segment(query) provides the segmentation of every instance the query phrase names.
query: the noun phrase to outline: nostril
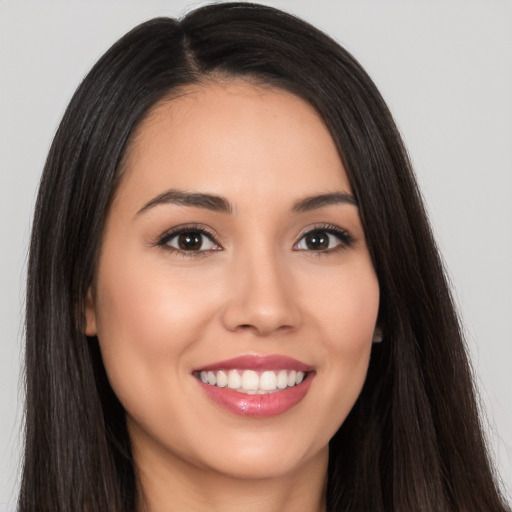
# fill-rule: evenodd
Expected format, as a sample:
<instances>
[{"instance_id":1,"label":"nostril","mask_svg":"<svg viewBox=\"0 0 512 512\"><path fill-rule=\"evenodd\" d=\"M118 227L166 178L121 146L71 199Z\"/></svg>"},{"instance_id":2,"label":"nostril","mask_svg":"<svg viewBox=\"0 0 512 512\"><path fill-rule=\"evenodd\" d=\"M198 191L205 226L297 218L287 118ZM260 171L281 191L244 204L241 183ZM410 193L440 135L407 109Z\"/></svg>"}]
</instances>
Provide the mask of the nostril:
<instances>
[{"instance_id":1,"label":"nostril","mask_svg":"<svg viewBox=\"0 0 512 512\"><path fill-rule=\"evenodd\" d=\"M265 336L270 334L273 332L277 332L284 333L288 331L294 330L294 327L290 325L281 325L276 327L270 326L259 325L245 324L240 324L234 330L240 333L247 332L247 333L252 332L258 336Z\"/></svg>"},{"instance_id":2,"label":"nostril","mask_svg":"<svg viewBox=\"0 0 512 512\"><path fill-rule=\"evenodd\" d=\"M238 326L237 325L236 331L241 332L255 331L259 331L259 329L253 325L249 324L242 324Z\"/></svg>"},{"instance_id":3,"label":"nostril","mask_svg":"<svg viewBox=\"0 0 512 512\"><path fill-rule=\"evenodd\" d=\"M234 293L227 300L220 313L221 321L229 331L247 334L252 333L258 336L267 336L273 332L282 334L295 329L299 326L301 314L297 303L281 288L275 290L274 295L268 287L263 287L262 282L257 285L246 286Z\"/></svg>"}]
</instances>

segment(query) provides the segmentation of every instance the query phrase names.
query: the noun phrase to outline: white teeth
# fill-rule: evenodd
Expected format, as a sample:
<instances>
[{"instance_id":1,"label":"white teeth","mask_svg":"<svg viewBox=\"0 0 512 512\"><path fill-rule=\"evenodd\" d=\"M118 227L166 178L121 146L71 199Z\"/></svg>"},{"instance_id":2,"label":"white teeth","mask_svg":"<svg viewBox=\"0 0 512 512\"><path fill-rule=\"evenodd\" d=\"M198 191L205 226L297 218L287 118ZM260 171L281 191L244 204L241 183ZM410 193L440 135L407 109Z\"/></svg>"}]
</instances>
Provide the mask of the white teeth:
<instances>
[{"instance_id":1,"label":"white teeth","mask_svg":"<svg viewBox=\"0 0 512 512\"><path fill-rule=\"evenodd\" d=\"M248 394L264 394L276 392L299 384L305 379L305 372L292 370L285 370L275 371L267 370L260 373L253 370L238 370L234 369L226 372L222 370L216 371L203 371L199 372L199 377L203 383L219 387L227 387L234 390Z\"/></svg>"},{"instance_id":2,"label":"white teeth","mask_svg":"<svg viewBox=\"0 0 512 512\"><path fill-rule=\"evenodd\" d=\"M278 375L277 378L277 384L276 384L279 389L283 389L287 387L288 385L288 375L286 371L287 370L281 370Z\"/></svg>"},{"instance_id":3,"label":"white teeth","mask_svg":"<svg viewBox=\"0 0 512 512\"><path fill-rule=\"evenodd\" d=\"M251 370L245 370L242 377L242 388L246 391L256 391L259 386L259 376L255 371Z\"/></svg>"},{"instance_id":4,"label":"white teeth","mask_svg":"<svg viewBox=\"0 0 512 512\"><path fill-rule=\"evenodd\" d=\"M259 381L259 386L260 390L267 391L272 391L276 389L277 383L277 378L275 372L271 371L266 371L261 374Z\"/></svg>"},{"instance_id":5,"label":"white teeth","mask_svg":"<svg viewBox=\"0 0 512 512\"><path fill-rule=\"evenodd\" d=\"M237 371L238 370L230 370L228 373L228 382L227 384L230 389L237 389L241 387L241 378Z\"/></svg>"},{"instance_id":6,"label":"white teeth","mask_svg":"<svg viewBox=\"0 0 512 512\"><path fill-rule=\"evenodd\" d=\"M216 385L219 387L226 387L228 383L228 377L225 372L221 371L220 370L217 374L216 378L217 380Z\"/></svg>"}]
</instances>

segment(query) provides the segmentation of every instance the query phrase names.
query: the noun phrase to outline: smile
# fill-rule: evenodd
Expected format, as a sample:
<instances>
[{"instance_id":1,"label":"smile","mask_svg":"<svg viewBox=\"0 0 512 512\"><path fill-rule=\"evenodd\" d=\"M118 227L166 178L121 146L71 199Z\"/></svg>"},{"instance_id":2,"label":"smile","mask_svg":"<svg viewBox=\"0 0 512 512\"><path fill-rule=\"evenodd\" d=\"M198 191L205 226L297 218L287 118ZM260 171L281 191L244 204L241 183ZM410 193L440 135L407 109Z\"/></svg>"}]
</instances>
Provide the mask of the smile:
<instances>
[{"instance_id":1,"label":"smile","mask_svg":"<svg viewBox=\"0 0 512 512\"><path fill-rule=\"evenodd\" d=\"M253 417L267 417L279 415L287 411L299 403L306 396L315 373L309 365L285 356L257 356L249 355L213 364L196 370L192 372L197 381L208 397L223 408L238 415Z\"/></svg>"},{"instance_id":2,"label":"smile","mask_svg":"<svg viewBox=\"0 0 512 512\"><path fill-rule=\"evenodd\" d=\"M242 370L232 369L234 370L204 371L199 372L199 377L203 383L222 388L226 387L243 393L252 394L265 394L278 392L290 387L300 384L304 379L305 373L301 371L289 370L282 369L278 371L269 370L261 372L250 370Z\"/></svg>"}]
</instances>

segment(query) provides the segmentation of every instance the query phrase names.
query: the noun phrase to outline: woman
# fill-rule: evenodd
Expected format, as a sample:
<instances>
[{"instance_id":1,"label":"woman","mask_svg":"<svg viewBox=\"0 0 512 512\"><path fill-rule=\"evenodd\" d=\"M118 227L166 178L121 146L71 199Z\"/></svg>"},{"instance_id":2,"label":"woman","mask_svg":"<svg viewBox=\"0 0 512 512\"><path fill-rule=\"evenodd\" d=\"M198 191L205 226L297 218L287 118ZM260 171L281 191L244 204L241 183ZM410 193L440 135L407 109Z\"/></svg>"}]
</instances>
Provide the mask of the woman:
<instances>
[{"instance_id":1,"label":"woman","mask_svg":"<svg viewBox=\"0 0 512 512\"><path fill-rule=\"evenodd\" d=\"M27 303L27 404L25 460L19 511L262 510L465 510L506 510L495 484L482 438L467 359L444 274L403 145L388 110L371 80L348 53L309 25L271 8L246 4L221 4L195 10L182 20L156 19L133 29L100 59L73 97L50 150L36 207L30 258Z\"/></svg>"}]
</instances>

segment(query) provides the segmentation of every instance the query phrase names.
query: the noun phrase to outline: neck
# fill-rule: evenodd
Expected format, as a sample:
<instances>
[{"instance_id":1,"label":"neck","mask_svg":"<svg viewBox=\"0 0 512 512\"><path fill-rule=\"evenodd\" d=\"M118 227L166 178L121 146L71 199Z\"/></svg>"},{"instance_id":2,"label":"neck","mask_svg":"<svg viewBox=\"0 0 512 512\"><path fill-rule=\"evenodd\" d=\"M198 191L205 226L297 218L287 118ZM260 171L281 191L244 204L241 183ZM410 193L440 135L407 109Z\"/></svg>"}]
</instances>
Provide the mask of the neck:
<instances>
[{"instance_id":1,"label":"neck","mask_svg":"<svg viewBox=\"0 0 512 512\"><path fill-rule=\"evenodd\" d=\"M328 447L289 474L255 478L238 478L234 475L227 475L196 466L173 456L171 460L159 460L136 457L136 467L139 483L139 512L181 512L185 510L193 510L197 512L233 512L242 510L246 512L326 512L326 496Z\"/></svg>"}]
</instances>

